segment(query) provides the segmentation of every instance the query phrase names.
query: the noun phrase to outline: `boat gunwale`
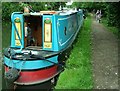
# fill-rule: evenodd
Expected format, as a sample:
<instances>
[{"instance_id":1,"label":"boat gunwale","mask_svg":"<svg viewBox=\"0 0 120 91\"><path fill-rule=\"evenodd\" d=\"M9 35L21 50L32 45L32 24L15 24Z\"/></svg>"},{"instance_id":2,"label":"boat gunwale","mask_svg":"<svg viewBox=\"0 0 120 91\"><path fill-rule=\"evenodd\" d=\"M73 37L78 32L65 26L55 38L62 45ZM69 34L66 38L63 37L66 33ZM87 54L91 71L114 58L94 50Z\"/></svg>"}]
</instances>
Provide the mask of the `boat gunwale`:
<instances>
[{"instance_id":1,"label":"boat gunwale","mask_svg":"<svg viewBox=\"0 0 120 91\"><path fill-rule=\"evenodd\" d=\"M35 71L42 70L50 68L57 65L54 64L52 65L40 68L32 69L21 69L15 68L19 71L23 71L22 72L26 71L30 72L31 71ZM12 67L10 67L4 63L5 67L9 67L10 70Z\"/></svg>"}]
</instances>

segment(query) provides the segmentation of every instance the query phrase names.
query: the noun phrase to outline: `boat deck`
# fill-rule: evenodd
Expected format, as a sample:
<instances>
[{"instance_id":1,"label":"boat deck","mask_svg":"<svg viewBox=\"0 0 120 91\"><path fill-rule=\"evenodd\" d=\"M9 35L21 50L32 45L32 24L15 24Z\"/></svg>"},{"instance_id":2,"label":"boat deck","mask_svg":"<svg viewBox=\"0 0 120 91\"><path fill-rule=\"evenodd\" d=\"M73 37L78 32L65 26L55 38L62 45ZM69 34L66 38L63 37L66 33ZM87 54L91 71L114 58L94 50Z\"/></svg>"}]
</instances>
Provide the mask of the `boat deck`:
<instances>
[{"instance_id":1,"label":"boat deck","mask_svg":"<svg viewBox=\"0 0 120 91\"><path fill-rule=\"evenodd\" d=\"M48 58L52 56L54 56L58 54L58 52L52 51L46 51L41 48L43 47L33 46L28 46L30 47L26 47L24 51L23 49L23 53L26 52L30 52L31 50L32 56L32 57L36 58L34 57L43 59L45 58Z\"/></svg>"},{"instance_id":2,"label":"boat deck","mask_svg":"<svg viewBox=\"0 0 120 91\"><path fill-rule=\"evenodd\" d=\"M38 50L42 50L42 47L40 46L29 46L24 49L27 49Z\"/></svg>"}]
</instances>

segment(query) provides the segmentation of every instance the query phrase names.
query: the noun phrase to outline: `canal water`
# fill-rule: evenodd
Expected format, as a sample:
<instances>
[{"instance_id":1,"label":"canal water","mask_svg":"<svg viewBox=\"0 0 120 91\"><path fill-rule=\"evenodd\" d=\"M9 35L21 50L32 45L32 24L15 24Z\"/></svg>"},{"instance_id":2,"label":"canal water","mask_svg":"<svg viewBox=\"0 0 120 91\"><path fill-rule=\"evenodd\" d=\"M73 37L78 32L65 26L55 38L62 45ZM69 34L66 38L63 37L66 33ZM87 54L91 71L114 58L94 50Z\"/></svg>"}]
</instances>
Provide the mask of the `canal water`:
<instances>
[{"instance_id":1,"label":"canal water","mask_svg":"<svg viewBox=\"0 0 120 91\"><path fill-rule=\"evenodd\" d=\"M2 52L0 50L0 91L2 87Z\"/></svg>"},{"instance_id":2,"label":"canal water","mask_svg":"<svg viewBox=\"0 0 120 91\"><path fill-rule=\"evenodd\" d=\"M2 21L1 17L0 18L0 91L2 88L2 26L1 23L2 25ZM1 16L1 8L0 10L0 16Z\"/></svg>"}]
</instances>

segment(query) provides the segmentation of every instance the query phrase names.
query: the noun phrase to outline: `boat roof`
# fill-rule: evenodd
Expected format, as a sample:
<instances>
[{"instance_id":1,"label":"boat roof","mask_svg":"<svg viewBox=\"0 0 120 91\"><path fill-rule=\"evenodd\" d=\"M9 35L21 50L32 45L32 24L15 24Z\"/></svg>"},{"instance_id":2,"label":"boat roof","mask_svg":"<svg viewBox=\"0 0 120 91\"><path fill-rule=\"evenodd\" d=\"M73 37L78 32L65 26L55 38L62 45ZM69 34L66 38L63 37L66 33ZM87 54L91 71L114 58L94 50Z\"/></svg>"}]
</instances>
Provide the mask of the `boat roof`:
<instances>
[{"instance_id":1,"label":"boat roof","mask_svg":"<svg viewBox=\"0 0 120 91\"><path fill-rule=\"evenodd\" d=\"M61 11L44 11L36 12L24 13L24 16L32 15L36 16L43 15L67 15L72 14L77 12L79 11L73 10L63 10Z\"/></svg>"}]
</instances>

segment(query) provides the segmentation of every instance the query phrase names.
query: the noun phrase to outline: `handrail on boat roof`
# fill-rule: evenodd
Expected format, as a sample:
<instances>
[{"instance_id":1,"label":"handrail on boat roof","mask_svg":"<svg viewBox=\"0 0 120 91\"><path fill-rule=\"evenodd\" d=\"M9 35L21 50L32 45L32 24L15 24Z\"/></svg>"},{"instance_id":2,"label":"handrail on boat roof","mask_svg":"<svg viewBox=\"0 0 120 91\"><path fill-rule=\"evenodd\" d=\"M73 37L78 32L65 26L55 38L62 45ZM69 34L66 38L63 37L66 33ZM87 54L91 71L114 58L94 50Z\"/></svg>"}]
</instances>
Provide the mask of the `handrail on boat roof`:
<instances>
[{"instance_id":1,"label":"handrail on boat roof","mask_svg":"<svg viewBox=\"0 0 120 91\"><path fill-rule=\"evenodd\" d=\"M34 12L27 13L23 13L24 16L28 16L33 15L33 16L46 15L66 15L73 14L79 11L73 11L67 10L69 11L44 11L36 12L32 13Z\"/></svg>"},{"instance_id":2,"label":"handrail on boat roof","mask_svg":"<svg viewBox=\"0 0 120 91\"><path fill-rule=\"evenodd\" d=\"M53 14L59 14L55 11L39 11L41 12L36 12L32 13L34 12L27 13L23 13L24 16L30 16L31 15L36 16L48 14L52 15Z\"/></svg>"}]
</instances>

